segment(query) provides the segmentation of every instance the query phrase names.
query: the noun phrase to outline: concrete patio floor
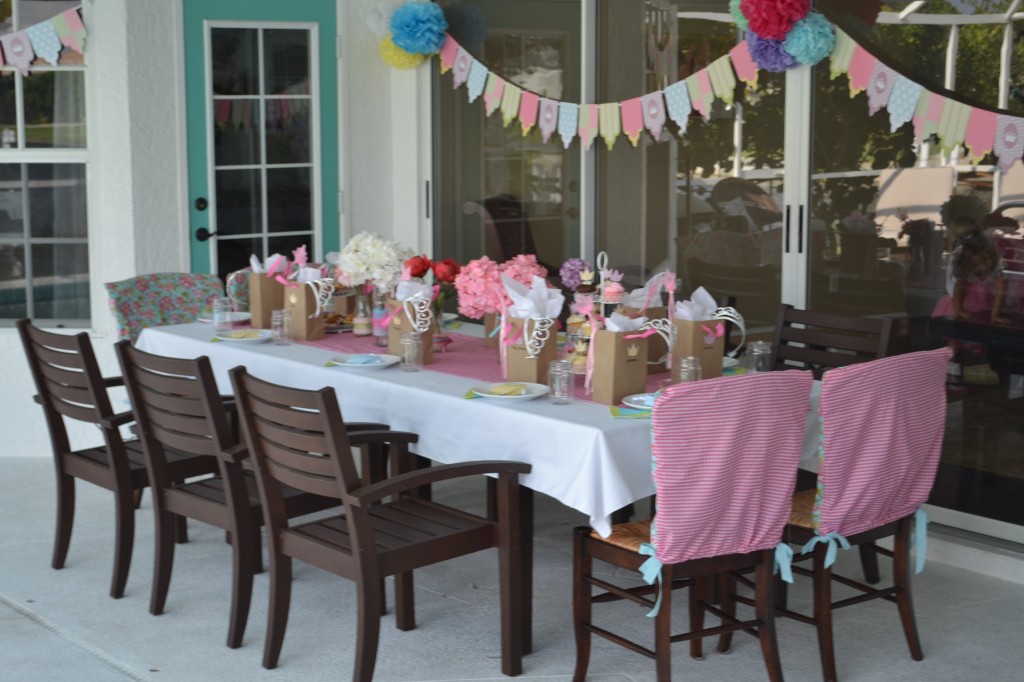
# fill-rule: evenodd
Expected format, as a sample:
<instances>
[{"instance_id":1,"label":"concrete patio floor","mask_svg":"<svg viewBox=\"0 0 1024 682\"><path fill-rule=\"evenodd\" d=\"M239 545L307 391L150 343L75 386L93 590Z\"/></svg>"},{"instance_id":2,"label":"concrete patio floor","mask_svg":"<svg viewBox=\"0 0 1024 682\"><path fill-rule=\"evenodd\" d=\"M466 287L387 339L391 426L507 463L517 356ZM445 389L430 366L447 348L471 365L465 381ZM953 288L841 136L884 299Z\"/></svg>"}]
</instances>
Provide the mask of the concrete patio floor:
<instances>
[{"instance_id":1,"label":"concrete patio floor","mask_svg":"<svg viewBox=\"0 0 1024 682\"><path fill-rule=\"evenodd\" d=\"M148 615L153 530L148 493L137 515L135 553L126 595L118 601L107 597L112 559L113 507L110 494L80 482L76 522L66 569L49 569L54 513L54 486L51 461L44 458L0 458L0 680L7 682L115 682L119 680L172 681L351 680L355 630L355 590L351 583L296 562L291 616L278 669L261 668L268 581L267 574L257 575L245 642L237 651L225 648L230 582L230 550L221 531L192 522L189 543L178 547L166 614L156 617ZM910 659L894 604L875 603L842 609L835 617L839 674L843 682L947 682L1021 680L1024 661L1020 630L1024 620L1024 586L931 560L914 585L918 622L926 657L921 663ZM416 573L417 630L399 632L390 613L383 618L375 679L383 682L500 680L496 554L491 550ZM534 651L524 659L524 680L570 680L575 656L571 624L571 529L585 519L549 498L538 496L535 550ZM706 660L690 660L685 643L675 645L673 664L675 680L767 680L757 640L740 634L730 655L715 654L711 639L705 643ZM807 625L785 620L779 622L779 643L787 680L821 680L814 632ZM588 681L617 682L654 680L653 661L596 638ZM605 606L605 620L627 635L649 637L651 626L642 609L632 605ZM438 499L479 506L483 485L440 488ZM809 606L807 584L801 581L791 592L792 603ZM685 623L686 600L676 600L675 623ZM839 564L856 572L857 556L848 551Z\"/></svg>"}]
</instances>

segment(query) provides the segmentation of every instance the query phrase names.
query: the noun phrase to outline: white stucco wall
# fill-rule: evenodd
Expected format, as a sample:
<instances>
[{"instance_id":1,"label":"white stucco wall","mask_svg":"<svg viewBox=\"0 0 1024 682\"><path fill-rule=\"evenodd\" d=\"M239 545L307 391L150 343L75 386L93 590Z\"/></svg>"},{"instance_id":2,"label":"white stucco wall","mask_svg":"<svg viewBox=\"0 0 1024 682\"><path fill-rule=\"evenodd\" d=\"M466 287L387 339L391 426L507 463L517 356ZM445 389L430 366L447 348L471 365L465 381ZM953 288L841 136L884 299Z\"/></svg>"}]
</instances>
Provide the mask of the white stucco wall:
<instances>
[{"instance_id":1,"label":"white stucco wall","mask_svg":"<svg viewBox=\"0 0 1024 682\"><path fill-rule=\"evenodd\" d=\"M113 326L102 284L145 272L188 270L188 232L182 56L181 7L177 0L106 0L90 5L85 18L90 33L88 44L90 255L93 303L92 340L105 374L117 374L117 364L112 350ZM365 16L376 0L339 0L338 9L343 46L340 117L345 211L341 221L342 239L364 229L400 240L412 248L429 251L429 232L424 229L424 169L429 167L429 121L424 120L429 80L424 73L393 71L377 56L376 39L366 27ZM0 456L49 456L49 445L41 412L31 399L34 389L15 330L0 328L0 385L6 400L0 415L0 431L6 438ZM95 427L73 429L75 446L98 442Z\"/></svg>"}]
</instances>

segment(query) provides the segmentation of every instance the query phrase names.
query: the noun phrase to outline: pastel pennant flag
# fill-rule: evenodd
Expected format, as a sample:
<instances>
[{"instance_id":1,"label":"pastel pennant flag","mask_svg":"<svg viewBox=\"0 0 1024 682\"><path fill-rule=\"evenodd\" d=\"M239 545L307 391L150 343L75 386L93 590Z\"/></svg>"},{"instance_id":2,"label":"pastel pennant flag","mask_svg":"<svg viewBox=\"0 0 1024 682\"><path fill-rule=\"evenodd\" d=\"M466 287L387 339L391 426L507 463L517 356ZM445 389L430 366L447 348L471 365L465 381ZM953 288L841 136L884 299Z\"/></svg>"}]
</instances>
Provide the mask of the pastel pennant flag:
<instances>
[{"instance_id":1,"label":"pastel pennant flag","mask_svg":"<svg viewBox=\"0 0 1024 682\"><path fill-rule=\"evenodd\" d=\"M647 129L655 141L660 139L666 120L666 113L664 100L661 91L657 91L643 96L641 99L644 124Z\"/></svg>"},{"instance_id":2,"label":"pastel pennant flag","mask_svg":"<svg viewBox=\"0 0 1024 682\"><path fill-rule=\"evenodd\" d=\"M468 101L472 103L482 94L486 83L489 71L482 63L474 59L470 68L467 80L467 89Z\"/></svg>"},{"instance_id":3,"label":"pastel pennant flag","mask_svg":"<svg viewBox=\"0 0 1024 682\"><path fill-rule=\"evenodd\" d=\"M945 102L945 98L937 94L925 91L919 99L917 108L913 120L915 128L915 140L922 141L938 131L938 124L941 117Z\"/></svg>"},{"instance_id":4,"label":"pastel pennant flag","mask_svg":"<svg viewBox=\"0 0 1024 682\"><path fill-rule=\"evenodd\" d=\"M501 107L503 122L504 127L508 127L518 114L522 92L521 88L511 83L506 82L502 96Z\"/></svg>"},{"instance_id":5,"label":"pastel pennant flag","mask_svg":"<svg viewBox=\"0 0 1024 682\"><path fill-rule=\"evenodd\" d=\"M558 131L563 143L564 148L568 148L576 134L577 129L580 105L573 103L559 102L558 127Z\"/></svg>"},{"instance_id":6,"label":"pastel pennant flag","mask_svg":"<svg viewBox=\"0 0 1024 682\"><path fill-rule=\"evenodd\" d=\"M1001 172L1006 173L1010 171L1014 163L1024 155L1024 121L1020 118L1003 114L998 114L994 144L994 151L998 159L998 167Z\"/></svg>"},{"instance_id":7,"label":"pastel pennant flag","mask_svg":"<svg viewBox=\"0 0 1024 682\"><path fill-rule=\"evenodd\" d=\"M501 103L506 82L504 79L490 71L488 74L484 91L485 110L488 117L498 108Z\"/></svg>"},{"instance_id":8,"label":"pastel pennant flag","mask_svg":"<svg viewBox=\"0 0 1024 682\"><path fill-rule=\"evenodd\" d=\"M965 145L968 150L968 155L974 163L993 150L997 125L997 113L986 110L974 108L970 114L964 140Z\"/></svg>"},{"instance_id":9,"label":"pastel pennant flag","mask_svg":"<svg viewBox=\"0 0 1024 682\"><path fill-rule=\"evenodd\" d=\"M72 7L50 20L63 45L80 53L84 53L84 47L87 31L77 10Z\"/></svg>"},{"instance_id":10,"label":"pastel pennant flag","mask_svg":"<svg viewBox=\"0 0 1024 682\"><path fill-rule=\"evenodd\" d=\"M453 89L457 89L467 82L474 60L468 51L462 47L458 46L454 63L452 67L453 73Z\"/></svg>"},{"instance_id":11,"label":"pastel pennant flag","mask_svg":"<svg viewBox=\"0 0 1024 682\"><path fill-rule=\"evenodd\" d=\"M50 21L45 21L29 27L25 31L30 41L35 54L40 56L52 65L58 65L59 55L63 47L55 28Z\"/></svg>"},{"instance_id":12,"label":"pastel pennant flag","mask_svg":"<svg viewBox=\"0 0 1024 682\"><path fill-rule=\"evenodd\" d=\"M548 98L540 98L539 105L539 128L544 142L548 142L549 138L557 128L558 122L558 102Z\"/></svg>"},{"instance_id":13,"label":"pastel pennant flag","mask_svg":"<svg viewBox=\"0 0 1024 682\"><path fill-rule=\"evenodd\" d=\"M734 101L734 96L737 83L731 64L730 55L724 55L709 65L708 71L714 94L718 98L722 100L728 105L732 105Z\"/></svg>"},{"instance_id":14,"label":"pastel pennant flag","mask_svg":"<svg viewBox=\"0 0 1024 682\"><path fill-rule=\"evenodd\" d=\"M442 74L447 73L454 65L458 51L460 46L450 34L446 34L445 39L439 54L440 62L440 70Z\"/></svg>"},{"instance_id":15,"label":"pastel pennant flag","mask_svg":"<svg viewBox=\"0 0 1024 682\"><path fill-rule=\"evenodd\" d=\"M524 90L521 95L519 114L523 135L525 136L536 123L539 109L539 97L534 93Z\"/></svg>"},{"instance_id":16,"label":"pastel pennant flag","mask_svg":"<svg viewBox=\"0 0 1024 682\"><path fill-rule=\"evenodd\" d=\"M618 103L605 103L599 105L599 129L609 151L613 148L616 141L621 132L621 128L620 107Z\"/></svg>"},{"instance_id":17,"label":"pastel pennant flag","mask_svg":"<svg viewBox=\"0 0 1024 682\"><path fill-rule=\"evenodd\" d=\"M0 41L6 58L6 62L19 70L23 76L29 76L29 68L35 56L26 31L19 31L0 36Z\"/></svg>"},{"instance_id":18,"label":"pastel pennant flag","mask_svg":"<svg viewBox=\"0 0 1024 682\"><path fill-rule=\"evenodd\" d=\"M837 28L835 31L836 39L834 48L830 58L830 76L833 81L840 75L848 72L857 44L849 35Z\"/></svg>"},{"instance_id":19,"label":"pastel pennant flag","mask_svg":"<svg viewBox=\"0 0 1024 682\"><path fill-rule=\"evenodd\" d=\"M640 135L644 127L641 98L633 98L620 103L620 115L622 130L635 148L638 143Z\"/></svg>"},{"instance_id":20,"label":"pastel pennant flag","mask_svg":"<svg viewBox=\"0 0 1024 682\"><path fill-rule=\"evenodd\" d=\"M707 69L701 69L701 70L687 78L686 82L689 92L690 101L693 108L700 112L702 116L707 120L710 116L710 112L713 96L713 91Z\"/></svg>"},{"instance_id":21,"label":"pastel pennant flag","mask_svg":"<svg viewBox=\"0 0 1024 682\"><path fill-rule=\"evenodd\" d=\"M680 135L685 134L692 109L692 105L689 96L687 85L685 81L679 81L666 88L663 92L664 97L666 101L667 109L670 118L676 123L679 128Z\"/></svg>"},{"instance_id":22,"label":"pastel pennant flag","mask_svg":"<svg viewBox=\"0 0 1024 682\"><path fill-rule=\"evenodd\" d=\"M964 140L970 116L971 107L954 100L946 99L936 132L940 139L943 152L950 153L960 145Z\"/></svg>"},{"instance_id":23,"label":"pastel pennant flag","mask_svg":"<svg viewBox=\"0 0 1024 682\"><path fill-rule=\"evenodd\" d=\"M872 72L867 90L869 115L873 115L888 104L896 81L896 72L882 62L876 61Z\"/></svg>"},{"instance_id":24,"label":"pastel pennant flag","mask_svg":"<svg viewBox=\"0 0 1024 682\"><path fill-rule=\"evenodd\" d=\"M759 69L750 54L748 41L744 40L732 48L729 54L733 69L740 80L755 88L757 87Z\"/></svg>"},{"instance_id":25,"label":"pastel pennant flag","mask_svg":"<svg viewBox=\"0 0 1024 682\"><path fill-rule=\"evenodd\" d=\"M848 73L850 93L851 98L855 96L868 87L878 58L868 52L860 45L856 45L849 66Z\"/></svg>"},{"instance_id":26,"label":"pastel pennant flag","mask_svg":"<svg viewBox=\"0 0 1024 682\"><path fill-rule=\"evenodd\" d=\"M595 104L582 104L579 109L578 134L585 149L589 150L599 130L599 107Z\"/></svg>"},{"instance_id":27,"label":"pastel pennant flag","mask_svg":"<svg viewBox=\"0 0 1024 682\"><path fill-rule=\"evenodd\" d=\"M912 120L923 91L923 86L897 73L895 84L887 106L889 113L891 132L895 132L902 126Z\"/></svg>"}]
</instances>

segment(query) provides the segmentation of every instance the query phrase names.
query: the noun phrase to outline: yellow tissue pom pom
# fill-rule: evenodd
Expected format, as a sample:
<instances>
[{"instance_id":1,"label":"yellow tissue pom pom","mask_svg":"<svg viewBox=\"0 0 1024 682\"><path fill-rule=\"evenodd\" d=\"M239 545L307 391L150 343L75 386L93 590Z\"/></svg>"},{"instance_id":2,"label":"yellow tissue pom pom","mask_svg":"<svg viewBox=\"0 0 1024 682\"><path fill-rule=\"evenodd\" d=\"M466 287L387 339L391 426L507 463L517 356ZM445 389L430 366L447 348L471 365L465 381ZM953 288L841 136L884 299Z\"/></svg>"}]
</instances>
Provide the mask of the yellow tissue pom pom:
<instances>
[{"instance_id":1,"label":"yellow tissue pom pom","mask_svg":"<svg viewBox=\"0 0 1024 682\"><path fill-rule=\"evenodd\" d=\"M421 64L427 57L425 54L417 54L411 53L395 45L390 35L381 39L379 43L379 50L382 58L386 64L398 69L409 69L414 68Z\"/></svg>"}]
</instances>

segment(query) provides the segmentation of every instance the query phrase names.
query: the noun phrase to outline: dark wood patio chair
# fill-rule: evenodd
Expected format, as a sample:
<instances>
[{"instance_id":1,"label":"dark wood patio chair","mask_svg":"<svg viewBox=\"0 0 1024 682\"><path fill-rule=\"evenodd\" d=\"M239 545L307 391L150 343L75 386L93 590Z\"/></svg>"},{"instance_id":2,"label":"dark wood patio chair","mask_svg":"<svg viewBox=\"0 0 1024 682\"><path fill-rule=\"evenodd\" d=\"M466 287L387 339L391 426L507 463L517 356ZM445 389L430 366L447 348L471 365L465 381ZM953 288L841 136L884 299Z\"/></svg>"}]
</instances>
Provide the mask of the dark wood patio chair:
<instances>
[{"instance_id":1,"label":"dark wood patio chair","mask_svg":"<svg viewBox=\"0 0 1024 682\"><path fill-rule=\"evenodd\" d=\"M780 607L779 613L816 626L820 653L825 682L837 681L832 622L835 609L881 598L896 603L912 659L924 659L916 626L911 593L911 538L917 537L917 573L923 568L926 520L921 509L932 489L941 454L946 415L945 373L952 351L944 348L892 357L826 372L822 385L821 408L824 445L819 488L794 494L792 514L785 534L788 542L804 545L804 556L813 564L810 570L795 566L794 571L813 576L813 612L811 616ZM893 559L893 584L879 589L833 573L831 563L838 546L860 546L892 536L892 551L876 547L874 551ZM858 591L854 596L832 601L832 580Z\"/></svg>"},{"instance_id":2,"label":"dark wood patio chair","mask_svg":"<svg viewBox=\"0 0 1024 682\"><path fill-rule=\"evenodd\" d=\"M743 629L759 638L770 680L782 681L775 631L772 577L776 548L782 542L807 419L812 378L809 372L792 371L763 373L678 384L664 391L655 404L652 416L653 446L658 507L652 520L615 525L607 539L584 526L574 532L573 618L576 643L574 682L584 682L594 634L655 660L657 681L671 682L671 643L689 640L691 657L702 657L702 639L720 634L719 652L728 651L728 633ZM654 627L653 648L629 639L593 621L593 604L626 600L651 608ZM711 602L716 575L744 569L756 571L755 617L741 621L736 616L735 604L723 600L719 608ZM642 570L650 586L622 586L593 568L595 559L621 569ZM689 631L675 635L671 629L673 589L689 588ZM721 625L704 628L705 612L721 617ZM711 412L717 415L714 424L702 418ZM649 596L656 591L659 595L657 602Z\"/></svg>"},{"instance_id":3,"label":"dark wood patio chair","mask_svg":"<svg viewBox=\"0 0 1024 682\"><path fill-rule=\"evenodd\" d=\"M293 558L356 582L358 598L358 628L353 679L359 682L372 680L379 638L383 577L396 576L396 626L403 631L415 628L412 570L492 547L498 548L501 607L502 673L520 675L529 603L524 603L524 577L530 568L523 560L518 475L530 472L529 464L503 461L485 461L439 466L415 471L409 446L417 442L417 435L394 432L347 433L333 388L309 391L278 386L253 377L241 366L230 371L246 441L256 467L267 528L270 559L270 602L263 666L271 669L277 666L289 612ZM497 473L496 520L478 516L417 496L419 488L442 481ZM291 525L282 510L284 485L339 500L345 512L341 515ZM350 447L367 445L379 471L386 462L388 478L371 484L358 474Z\"/></svg>"},{"instance_id":4,"label":"dark wood patio chair","mask_svg":"<svg viewBox=\"0 0 1024 682\"><path fill-rule=\"evenodd\" d=\"M70 543L75 512L75 480L80 479L114 492L116 522L114 564L110 595L115 599L123 596L131 562L134 536L134 511L138 504L142 490L149 485L141 444L136 439L123 439L120 428L135 420L131 411L114 412L106 389L122 384L122 379L102 377L88 334L63 335L40 330L26 318L16 322L37 390L36 401L42 406L52 446L57 478L57 517L55 542L51 565L57 570L64 567ZM177 452L168 455L168 475L179 480L211 471L212 459ZM103 445L74 450L71 446L64 419L94 424L102 435Z\"/></svg>"},{"instance_id":5,"label":"dark wood patio chair","mask_svg":"<svg viewBox=\"0 0 1024 682\"><path fill-rule=\"evenodd\" d=\"M233 545L231 606L227 644L231 649L241 646L250 605L254 574L262 570L260 532L263 518L254 476L243 468L249 454L233 434L208 358L178 359L155 355L133 348L127 339L115 345L133 407L153 494L155 526L155 556L149 613L156 615L163 613L169 589L175 552L174 527L175 517L196 519L227 531ZM334 499L287 489L283 497L283 511L289 518L337 506ZM185 481L174 475L167 454L180 451L215 462L210 476ZM379 424L370 424L371 428L385 428Z\"/></svg>"},{"instance_id":6,"label":"dark wood patio chair","mask_svg":"<svg viewBox=\"0 0 1024 682\"><path fill-rule=\"evenodd\" d=\"M892 317L869 318L801 310L783 303L778 310L772 344L772 355L776 370L797 368L810 369L818 380L826 370L874 360L890 355L893 347L894 321ZM872 543L864 543L858 548L866 581L873 584L879 581L877 549ZM813 488L816 480L812 473L801 471L798 480L798 489ZM781 586L780 602L785 602L785 586Z\"/></svg>"}]
</instances>

